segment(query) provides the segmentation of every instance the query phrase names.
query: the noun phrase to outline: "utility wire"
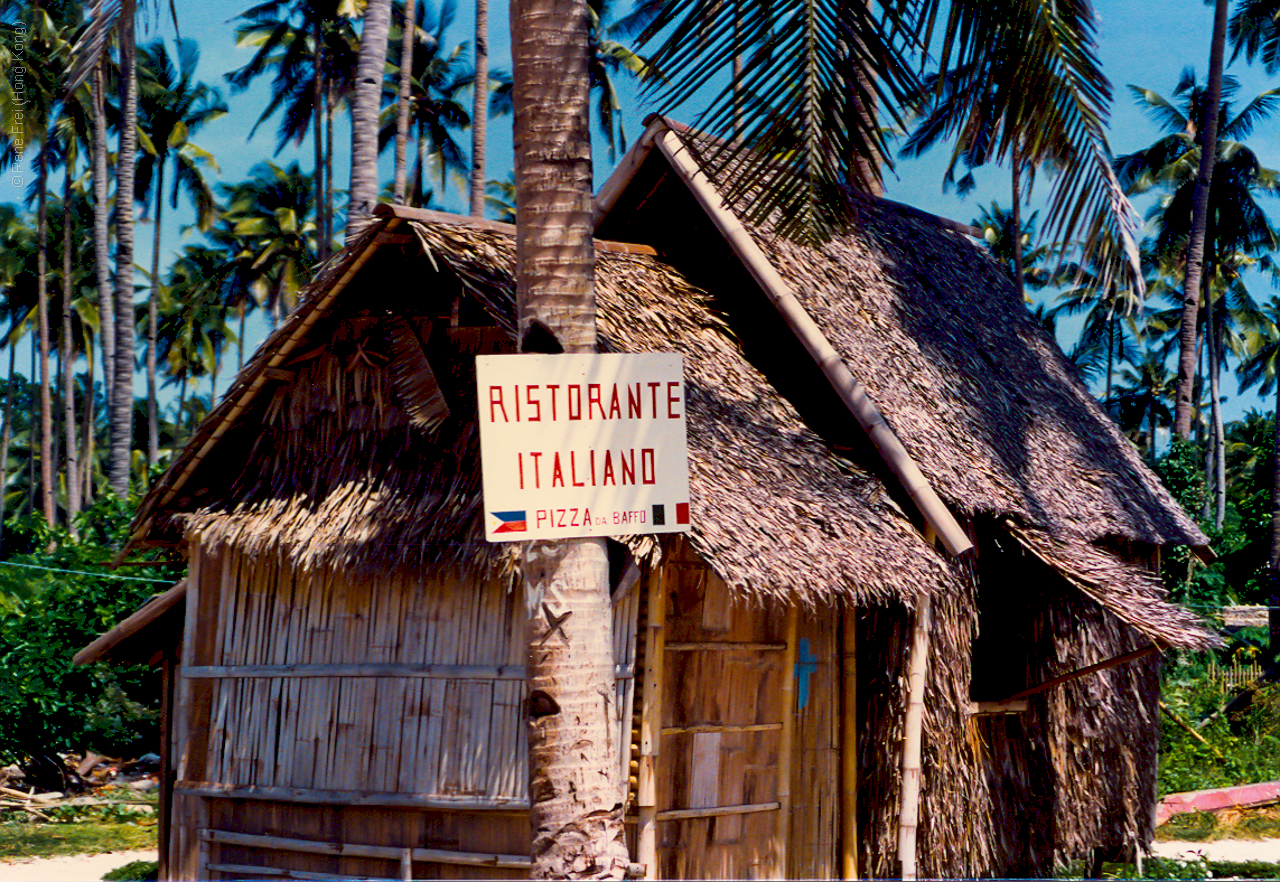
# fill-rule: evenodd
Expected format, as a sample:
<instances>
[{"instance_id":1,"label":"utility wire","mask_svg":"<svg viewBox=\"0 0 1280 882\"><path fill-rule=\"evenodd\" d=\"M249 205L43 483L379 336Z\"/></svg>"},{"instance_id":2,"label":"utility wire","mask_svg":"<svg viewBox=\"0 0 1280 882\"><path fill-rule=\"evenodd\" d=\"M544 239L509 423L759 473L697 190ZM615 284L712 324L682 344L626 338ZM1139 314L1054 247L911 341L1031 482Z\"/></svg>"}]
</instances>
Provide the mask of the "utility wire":
<instances>
[{"instance_id":1,"label":"utility wire","mask_svg":"<svg viewBox=\"0 0 1280 882\"><path fill-rule=\"evenodd\" d=\"M172 585L174 580L166 579L157 579L144 577L130 576L104 572L96 572L64 569L7 561L0 561L0 565L10 566L55 573L82 575L123 580L159 583Z\"/></svg>"}]
</instances>

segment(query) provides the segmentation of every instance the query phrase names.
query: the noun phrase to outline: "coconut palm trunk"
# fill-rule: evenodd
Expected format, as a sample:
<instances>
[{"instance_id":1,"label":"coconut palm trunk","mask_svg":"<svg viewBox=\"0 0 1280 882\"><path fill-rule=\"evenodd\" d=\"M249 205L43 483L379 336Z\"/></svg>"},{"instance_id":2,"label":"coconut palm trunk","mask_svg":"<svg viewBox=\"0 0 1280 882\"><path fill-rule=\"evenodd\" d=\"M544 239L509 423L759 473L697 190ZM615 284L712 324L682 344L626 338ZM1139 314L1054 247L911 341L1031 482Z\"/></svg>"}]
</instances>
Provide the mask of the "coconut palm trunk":
<instances>
[{"instance_id":1,"label":"coconut palm trunk","mask_svg":"<svg viewBox=\"0 0 1280 882\"><path fill-rule=\"evenodd\" d=\"M488 113L488 4L487 0L475 0L475 44L471 160L469 211L472 217L482 217L484 213L486 182L487 119Z\"/></svg>"},{"instance_id":2,"label":"coconut palm trunk","mask_svg":"<svg viewBox=\"0 0 1280 882\"><path fill-rule=\"evenodd\" d=\"M47 249L47 187L49 156L48 143L43 143L38 157L37 260L37 326L39 363L39 464L41 512L50 528L55 525L55 517L52 442L53 438L50 364Z\"/></svg>"},{"instance_id":3,"label":"coconut palm trunk","mask_svg":"<svg viewBox=\"0 0 1280 882\"><path fill-rule=\"evenodd\" d=\"M1280 660L1280 382L1276 382L1275 428L1273 434L1271 524L1269 567L1268 627L1270 652L1273 660Z\"/></svg>"},{"instance_id":4,"label":"coconut palm trunk","mask_svg":"<svg viewBox=\"0 0 1280 882\"><path fill-rule=\"evenodd\" d=\"M151 283L147 306L147 327L145 361L147 396L147 459L149 466L158 462L159 452L157 358L158 311L160 280L160 261L163 203L163 189L166 158L164 148L157 144L158 153L155 166L154 220L151 262Z\"/></svg>"},{"instance_id":5,"label":"coconut palm trunk","mask_svg":"<svg viewBox=\"0 0 1280 882\"><path fill-rule=\"evenodd\" d=\"M324 68L325 63L323 22L320 14L315 14L313 25L313 151L315 167L315 194L317 217L317 229L320 233L318 245L318 259L322 262L328 258L329 240L322 234L326 227L325 178L324 159L323 126L325 107Z\"/></svg>"},{"instance_id":6,"label":"coconut palm trunk","mask_svg":"<svg viewBox=\"0 0 1280 882\"><path fill-rule=\"evenodd\" d=\"M114 297L111 279L109 241L109 205L107 128L104 103L106 53L94 67L92 91L92 147L94 206L94 221L93 242L97 283L100 344L104 373L104 385L109 400L113 387L115 340Z\"/></svg>"},{"instance_id":7,"label":"coconut palm trunk","mask_svg":"<svg viewBox=\"0 0 1280 882\"><path fill-rule=\"evenodd\" d=\"M1216 0L1205 110L1201 131L1197 133L1200 146L1200 158L1193 198L1193 220L1185 259L1184 295L1179 336L1180 352L1174 430L1178 438L1190 439L1194 389L1196 325L1200 307L1204 254L1211 183L1218 138L1218 127L1223 79L1223 62L1228 12L1228 0Z\"/></svg>"},{"instance_id":8,"label":"coconut palm trunk","mask_svg":"<svg viewBox=\"0 0 1280 882\"><path fill-rule=\"evenodd\" d=\"M378 121L391 13L391 0L369 0L366 8L358 58L352 115L352 151L349 202L346 229L346 240L349 244L372 215L377 200L378 184L377 154L378 150Z\"/></svg>"},{"instance_id":9,"label":"coconut palm trunk","mask_svg":"<svg viewBox=\"0 0 1280 882\"><path fill-rule=\"evenodd\" d=\"M614 692L608 560L603 538L529 542L523 553L522 570L529 621L530 784L533 878L621 878L630 860L623 839L623 803L612 739L610 699ZM521 350L534 338L567 352L596 351L587 53L588 15L583 0L516 0L511 9L515 117L514 133L517 198L517 304Z\"/></svg>"},{"instance_id":10,"label":"coconut palm trunk","mask_svg":"<svg viewBox=\"0 0 1280 882\"><path fill-rule=\"evenodd\" d=\"M66 514L68 527L72 535L76 535L74 520L80 509L79 459L76 432L73 331L72 324L72 303L74 295L72 276L73 231L71 201L72 197L73 165L70 154L66 166L63 190L62 289L60 324L60 363L62 371L63 422L65 455Z\"/></svg>"},{"instance_id":11,"label":"coconut palm trunk","mask_svg":"<svg viewBox=\"0 0 1280 882\"><path fill-rule=\"evenodd\" d=\"M8 478L8 463L12 431L12 405L15 385L14 380L16 356L16 346L11 338L8 342L9 358L3 421L3 427L0 431L0 540L3 536L4 525L7 514L5 505L7 496Z\"/></svg>"},{"instance_id":12,"label":"coconut palm trunk","mask_svg":"<svg viewBox=\"0 0 1280 882\"><path fill-rule=\"evenodd\" d=\"M120 12L121 120L117 166L116 221L115 340L114 381L110 396L110 423L109 484L119 498L127 498L129 487L132 443L133 369L135 345L133 274L134 231L133 224L134 180L136 150L137 100L135 22L135 0L124 0Z\"/></svg>"},{"instance_id":13,"label":"coconut palm trunk","mask_svg":"<svg viewBox=\"0 0 1280 882\"><path fill-rule=\"evenodd\" d=\"M416 41L416 0L406 0L403 11L404 17L402 31L395 141L394 146L394 200L405 205L407 198L407 177L406 168L407 142L409 136L414 45Z\"/></svg>"}]
</instances>

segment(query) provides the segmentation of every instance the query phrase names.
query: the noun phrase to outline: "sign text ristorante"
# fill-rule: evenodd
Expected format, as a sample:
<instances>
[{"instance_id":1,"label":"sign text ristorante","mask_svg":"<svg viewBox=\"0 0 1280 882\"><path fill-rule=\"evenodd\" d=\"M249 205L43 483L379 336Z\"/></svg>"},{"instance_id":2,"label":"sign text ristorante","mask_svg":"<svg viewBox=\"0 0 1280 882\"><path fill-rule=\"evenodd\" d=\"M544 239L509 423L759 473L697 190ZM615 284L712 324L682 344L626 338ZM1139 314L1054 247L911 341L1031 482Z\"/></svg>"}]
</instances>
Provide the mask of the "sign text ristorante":
<instances>
[{"instance_id":1,"label":"sign text ristorante","mask_svg":"<svg viewBox=\"0 0 1280 882\"><path fill-rule=\"evenodd\" d=\"M609 354L487 356L477 357L477 385L487 537L493 541L515 541L539 538L687 531L689 516L682 359L674 354Z\"/></svg>"}]
</instances>

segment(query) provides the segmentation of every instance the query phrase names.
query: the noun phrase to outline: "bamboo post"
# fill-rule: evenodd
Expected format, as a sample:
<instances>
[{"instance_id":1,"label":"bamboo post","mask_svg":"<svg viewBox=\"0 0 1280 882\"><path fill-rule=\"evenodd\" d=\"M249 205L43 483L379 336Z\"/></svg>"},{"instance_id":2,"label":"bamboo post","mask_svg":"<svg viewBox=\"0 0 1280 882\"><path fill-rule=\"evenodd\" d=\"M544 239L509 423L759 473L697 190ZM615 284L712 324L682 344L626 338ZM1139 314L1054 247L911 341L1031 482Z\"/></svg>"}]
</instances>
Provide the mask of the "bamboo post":
<instances>
[{"instance_id":1,"label":"bamboo post","mask_svg":"<svg viewBox=\"0 0 1280 882\"><path fill-rule=\"evenodd\" d=\"M842 688L841 744L841 875L844 880L858 879L857 805L858 773L856 624L856 609L850 601L843 609L841 682Z\"/></svg>"},{"instance_id":2,"label":"bamboo post","mask_svg":"<svg viewBox=\"0 0 1280 882\"><path fill-rule=\"evenodd\" d=\"M921 751L924 710L924 698L932 614L930 596L924 595L918 600L908 659L908 701L904 726L898 856L903 880L917 880L917 837L921 781Z\"/></svg>"},{"instance_id":3,"label":"bamboo post","mask_svg":"<svg viewBox=\"0 0 1280 882\"><path fill-rule=\"evenodd\" d=\"M789 878L789 848L791 817L791 795L793 760L793 741L796 711L796 669L798 649L799 604L792 598L787 610L786 627L786 646L783 663L782 691L783 723L780 735L778 771L778 878Z\"/></svg>"},{"instance_id":4,"label":"bamboo post","mask_svg":"<svg viewBox=\"0 0 1280 882\"><path fill-rule=\"evenodd\" d=\"M644 878L650 880L658 879L657 848L657 805L656 784L657 764L660 750L665 659L666 561L651 567L647 575L648 607L644 677L640 724L640 746L637 801L638 815L637 844L637 862L644 866Z\"/></svg>"},{"instance_id":5,"label":"bamboo post","mask_svg":"<svg viewBox=\"0 0 1280 882\"><path fill-rule=\"evenodd\" d=\"M413 860L413 851L409 848L402 848L400 856L400 872L399 879L403 882L410 882L413 878L412 866Z\"/></svg>"}]
</instances>

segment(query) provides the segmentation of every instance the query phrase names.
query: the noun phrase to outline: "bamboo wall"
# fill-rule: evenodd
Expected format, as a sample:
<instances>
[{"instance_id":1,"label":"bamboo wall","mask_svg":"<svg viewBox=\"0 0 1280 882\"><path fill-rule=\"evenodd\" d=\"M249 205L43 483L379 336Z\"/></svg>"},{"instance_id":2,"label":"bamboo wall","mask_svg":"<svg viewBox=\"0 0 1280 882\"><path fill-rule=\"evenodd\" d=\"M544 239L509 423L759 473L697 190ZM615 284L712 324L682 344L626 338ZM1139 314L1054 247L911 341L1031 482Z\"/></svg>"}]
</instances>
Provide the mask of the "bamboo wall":
<instances>
[{"instance_id":1,"label":"bamboo wall","mask_svg":"<svg viewBox=\"0 0 1280 882\"><path fill-rule=\"evenodd\" d=\"M201 546L196 540L193 555L176 740L178 761L171 863L174 878L252 878L254 866L305 874L399 878L403 850L409 847L415 877L463 878L523 874L527 865L527 737L523 713L526 640L523 600L500 583L478 584L395 572L376 582L354 583L333 571L302 572L275 558L245 556L230 548ZM638 590L618 594L615 652L620 662L616 738L629 734Z\"/></svg>"}]
</instances>

